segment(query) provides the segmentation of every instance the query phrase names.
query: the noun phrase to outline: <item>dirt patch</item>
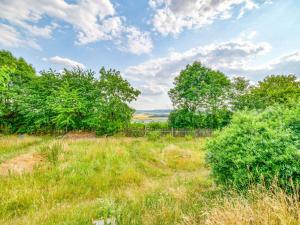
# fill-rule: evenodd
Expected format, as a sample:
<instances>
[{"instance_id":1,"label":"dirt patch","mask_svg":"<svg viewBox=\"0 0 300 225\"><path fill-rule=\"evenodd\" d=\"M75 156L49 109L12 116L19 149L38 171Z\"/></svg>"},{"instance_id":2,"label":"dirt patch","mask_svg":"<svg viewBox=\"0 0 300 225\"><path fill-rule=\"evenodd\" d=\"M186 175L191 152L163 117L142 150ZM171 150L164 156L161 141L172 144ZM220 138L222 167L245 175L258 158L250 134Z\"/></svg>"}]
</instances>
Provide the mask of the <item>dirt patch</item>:
<instances>
[{"instance_id":1,"label":"dirt patch","mask_svg":"<svg viewBox=\"0 0 300 225\"><path fill-rule=\"evenodd\" d=\"M23 154L16 157L8 160L0 164L0 175L5 176L9 175L10 174L19 174L31 172L39 163L43 161L43 157L40 154L36 153L25 153L27 154Z\"/></svg>"},{"instance_id":2,"label":"dirt patch","mask_svg":"<svg viewBox=\"0 0 300 225\"><path fill-rule=\"evenodd\" d=\"M93 132L70 132L66 134L65 133L64 138L75 139L90 138L96 138L96 134Z\"/></svg>"}]
</instances>

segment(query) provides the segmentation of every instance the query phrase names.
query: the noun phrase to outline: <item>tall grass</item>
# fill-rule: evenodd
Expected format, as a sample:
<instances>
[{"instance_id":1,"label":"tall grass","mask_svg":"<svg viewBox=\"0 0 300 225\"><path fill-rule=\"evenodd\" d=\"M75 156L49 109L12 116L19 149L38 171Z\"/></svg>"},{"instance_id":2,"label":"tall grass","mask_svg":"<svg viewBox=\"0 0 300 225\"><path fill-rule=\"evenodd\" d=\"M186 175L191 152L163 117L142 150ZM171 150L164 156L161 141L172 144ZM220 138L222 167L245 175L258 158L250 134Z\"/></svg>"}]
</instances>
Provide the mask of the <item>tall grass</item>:
<instances>
[{"instance_id":1,"label":"tall grass","mask_svg":"<svg viewBox=\"0 0 300 225\"><path fill-rule=\"evenodd\" d=\"M44 144L42 151L46 160L31 173L19 176L13 174L7 177L0 177L0 225L17 224L17 225L54 224L74 225L91 224L92 220L110 217L116 218L118 224L134 224L138 225L145 224L172 224L181 223L187 217L199 222L203 218L196 213L209 202L212 184L208 176L208 170L204 165L204 153L202 146L204 139L187 140L183 138L176 139L171 143L163 138L156 141L150 141L145 138L100 138L75 140L68 139L61 141L54 140ZM40 152L40 144L33 149ZM56 166L48 166L53 161Z\"/></svg>"},{"instance_id":2,"label":"tall grass","mask_svg":"<svg viewBox=\"0 0 300 225\"><path fill-rule=\"evenodd\" d=\"M235 225L296 225L300 224L299 214L300 210L298 194L288 195L278 189L274 191L269 191L261 189L253 189L243 195L235 194L228 195L214 185L209 176L209 170L204 163L204 153L203 146L206 139L182 138L160 138L156 140L149 140L145 138L122 138L68 139L60 140L29 137L20 140L15 137L6 137L0 148L7 144L5 154L21 154L28 151L36 151L44 156L45 160L30 173L19 175L13 174L6 176L0 177L0 225L79 225L92 224L92 220L112 218L116 220L118 225ZM16 146L20 146L22 150L18 151Z\"/></svg>"},{"instance_id":3,"label":"tall grass","mask_svg":"<svg viewBox=\"0 0 300 225\"><path fill-rule=\"evenodd\" d=\"M208 225L241 225L239 224L248 225L300 225L300 203L299 192L295 190L294 194L287 194L283 191L277 188L274 190L268 190L259 188L255 188L247 193L246 196L237 195L234 197L227 198L220 200L215 208L210 212L205 224Z\"/></svg>"},{"instance_id":4,"label":"tall grass","mask_svg":"<svg viewBox=\"0 0 300 225\"><path fill-rule=\"evenodd\" d=\"M48 137L36 137L25 135L18 135L10 136L2 135L4 136L0 136L0 163L21 153L26 151L31 147L35 147L42 143L44 143L50 138Z\"/></svg>"}]
</instances>

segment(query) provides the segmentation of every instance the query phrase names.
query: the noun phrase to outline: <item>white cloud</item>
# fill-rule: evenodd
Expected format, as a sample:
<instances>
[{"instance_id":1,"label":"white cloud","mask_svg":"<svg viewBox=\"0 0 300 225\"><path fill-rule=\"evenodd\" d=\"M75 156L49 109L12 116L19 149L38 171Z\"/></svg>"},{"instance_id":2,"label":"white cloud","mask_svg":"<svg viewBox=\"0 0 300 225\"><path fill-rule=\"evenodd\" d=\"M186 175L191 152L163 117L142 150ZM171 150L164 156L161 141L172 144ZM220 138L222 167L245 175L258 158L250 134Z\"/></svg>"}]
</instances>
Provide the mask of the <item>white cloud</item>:
<instances>
[{"instance_id":1,"label":"white cloud","mask_svg":"<svg viewBox=\"0 0 300 225\"><path fill-rule=\"evenodd\" d=\"M245 76L249 79L254 80L252 81L257 81L268 75L291 74L297 75L300 79L300 49L299 51L289 54L284 55L276 59L272 60L266 64L261 66L253 67L248 66L246 67L237 68L225 70L228 73L234 75L240 75Z\"/></svg>"},{"instance_id":2,"label":"white cloud","mask_svg":"<svg viewBox=\"0 0 300 225\"><path fill-rule=\"evenodd\" d=\"M127 44L123 50L126 51L131 52L138 55L145 53L149 53L151 52L153 48L153 44L149 33L147 32L142 32L137 29L138 28L133 27L129 27L127 30L127 36L126 34L127 40Z\"/></svg>"},{"instance_id":3,"label":"white cloud","mask_svg":"<svg viewBox=\"0 0 300 225\"><path fill-rule=\"evenodd\" d=\"M136 28L134 28L125 24L125 19L117 15L116 11L110 0L80 0L75 3L68 3L63 0L21 0L2 0L0 3L0 19L3 19L7 23L23 31L30 37L37 37L50 38L54 30L58 27L57 22L62 21L71 25L76 32L77 38L76 44L82 45L105 40L113 41L118 44L122 43L129 46L128 51L135 54L148 53L152 49L150 36L146 33L141 32ZM45 22L44 18L50 18L51 22L45 25L41 21Z\"/></svg>"},{"instance_id":4,"label":"white cloud","mask_svg":"<svg viewBox=\"0 0 300 225\"><path fill-rule=\"evenodd\" d=\"M61 65L68 68L69 67L78 67L84 69L85 67L85 65L76 61L72 60L71 59L58 56L55 56L50 58L46 59L48 58L44 58L41 60L46 61L57 65Z\"/></svg>"},{"instance_id":5,"label":"white cloud","mask_svg":"<svg viewBox=\"0 0 300 225\"><path fill-rule=\"evenodd\" d=\"M154 15L152 21L155 30L164 35L173 34L177 34L186 29L199 28L212 23L217 19L225 20L233 17L233 12L235 8L240 11L238 16L237 14L237 18L242 17L247 10L252 10L259 7L253 0L183 0L149 0L149 5L154 11Z\"/></svg>"},{"instance_id":6,"label":"white cloud","mask_svg":"<svg viewBox=\"0 0 300 225\"><path fill-rule=\"evenodd\" d=\"M40 50L40 46L33 40L25 40L19 32L13 27L8 25L2 24L0 24L0 44L6 47L18 47L27 46Z\"/></svg>"},{"instance_id":7,"label":"white cloud","mask_svg":"<svg viewBox=\"0 0 300 225\"><path fill-rule=\"evenodd\" d=\"M173 51L167 56L146 61L138 65L129 67L124 71L126 78L132 82L136 87L143 92L138 101L132 105L139 109L150 109L154 107L159 108L171 108L171 103L167 93L172 86L174 78L179 75L180 71L185 69L186 65L196 61L200 61L205 65L214 69L220 70L230 77L237 76L245 76L253 82L261 80L266 76L274 74L295 74L300 78L300 50L290 54L283 55L264 64L259 66L257 65L253 66L253 63L259 55L267 53L271 48L270 44L263 42L255 43L248 41L244 41L237 39L230 42L226 42L208 45L207 46L194 48L181 53Z\"/></svg>"},{"instance_id":8,"label":"white cloud","mask_svg":"<svg viewBox=\"0 0 300 225\"><path fill-rule=\"evenodd\" d=\"M138 65L129 67L124 71L125 76L138 88L142 90L142 95L138 101L133 106L140 108L153 108L153 102L146 99L150 99L150 97L155 99L155 106L158 108L169 108L171 104L167 94L168 91L171 87L174 79L186 65L196 61L200 61L207 66L223 71L228 75L242 68L248 68L248 65L251 60L258 55L268 52L271 48L269 44L264 42L256 43L252 43L248 41L235 40L235 41L213 44L202 47L193 48L181 53L172 51L167 57L165 57L149 60Z\"/></svg>"}]
</instances>

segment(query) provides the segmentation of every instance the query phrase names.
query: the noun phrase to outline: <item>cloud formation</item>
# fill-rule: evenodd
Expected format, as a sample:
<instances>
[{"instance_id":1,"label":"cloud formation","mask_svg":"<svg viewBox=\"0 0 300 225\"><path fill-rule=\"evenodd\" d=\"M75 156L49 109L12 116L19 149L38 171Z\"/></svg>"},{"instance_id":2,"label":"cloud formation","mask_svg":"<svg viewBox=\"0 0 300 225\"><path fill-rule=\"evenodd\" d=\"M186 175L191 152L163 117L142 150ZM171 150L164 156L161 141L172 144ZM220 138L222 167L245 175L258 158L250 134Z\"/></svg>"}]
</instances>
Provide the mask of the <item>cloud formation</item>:
<instances>
[{"instance_id":1,"label":"cloud formation","mask_svg":"<svg viewBox=\"0 0 300 225\"><path fill-rule=\"evenodd\" d=\"M300 74L300 51L282 56L269 62L262 66L252 66L252 62L260 55L264 54L270 51L271 47L268 43L262 42L254 43L250 41L234 40L233 41L213 44L202 47L196 47L181 53L177 52L171 52L168 56L146 61L138 65L129 67L124 72L125 76L138 88L142 90L142 95L138 101L132 106L139 108L152 108L154 100L156 108L170 108L171 104L167 94L168 90L172 87L173 80L186 66L194 61L200 61L205 65L214 69L220 70L230 77L235 76L244 76L253 81L257 81L268 75L275 74Z\"/></svg>"},{"instance_id":2,"label":"cloud formation","mask_svg":"<svg viewBox=\"0 0 300 225\"><path fill-rule=\"evenodd\" d=\"M251 10L260 7L252 0L209 0L205 1L201 0L149 0L149 5L154 11L154 15L152 21L155 30L160 33L164 35L168 35L169 34L174 35L179 33L185 29L199 28L212 23L217 19L225 20L234 17L233 12L235 8L239 11L236 17L238 18L242 17L247 10Z\"/></svg>"},{"instance_id":3,"label":"cloud formation","mask_svg":"<svg viewBox=\"0 0 300 225\"><path fill-rule=\"evenodd\" d=\"M13 47L17 47L28 46L39 50L41 49L40 46L36 43L34 39L30 40L24 39L20 33L13 27L5 24L0 24L0 44L4 45L2 46Z\"/></svg>"},{"instance_id":4,"label":"cloud formation","mask_svg":"<svg viewBox=\"0 0 300 225\"><path fill-rule=\"evenodd\" d=\"M59 26L56 22L63 22L71 25L77 34L76 43L82 45L104 40L116 42L119 45L121 45L130 52L136 54L149 53L152 49L152 41L148 33L143 32L132 26L126 25L124 18L118 16L114 7L110 0L80 0L75 3L68 3L63 0L54 0L50 1L46 0L2 0L0 3L0 19L4 20L9 25L18 28L18 30L22 30L28 37L35 37L50 38L52 35L54 30ZM45 18L52 18L48 25L41 25ZM148 44L143 48L141 48L138 42L135 47L130 43L133 41L137 42L141 41L140 45ZM0 29L0 35L3 35L3 31Z\"/></svg>"},{"instance_id":5,"label":"cloud formation","mask_svg":"<svg viewBox=\"0 0 300 225\"><path fill-rule=\"evenodd\" d=\"M43 61L45 61L58 65L60 65L66 68L78 67L82 69L86 68L85 67L85 65L74 60L71 60L71 59L58 56L53 56L55 57L47 58L43 58Z\"/></svg>"}]
</instances>

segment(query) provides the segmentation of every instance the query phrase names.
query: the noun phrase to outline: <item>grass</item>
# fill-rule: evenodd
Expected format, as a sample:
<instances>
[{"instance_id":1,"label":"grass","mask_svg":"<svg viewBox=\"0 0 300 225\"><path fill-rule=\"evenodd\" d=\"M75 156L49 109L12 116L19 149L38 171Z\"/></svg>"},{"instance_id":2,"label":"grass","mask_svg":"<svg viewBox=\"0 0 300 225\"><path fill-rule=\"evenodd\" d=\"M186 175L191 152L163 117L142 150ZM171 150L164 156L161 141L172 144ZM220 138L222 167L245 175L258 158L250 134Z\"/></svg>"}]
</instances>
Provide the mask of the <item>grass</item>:
<instances>
[{"instance_id":1,"label":"grass","mask_svg":"<svg viewBox=\"0 0 300 225\"><path fill-rule=\"evenodd\" d=\"M44 137L46 136L40 137L36 137L24 135L20 136L14 135L16 136L1 136L0 134L0 163L4 162L4 161L17 155L23 152L28 151L31 146L35 147L42 143L48 142L46 141L49 140L49 137Z\"/></svg>"},{"instance_id":2,"label":"grass","mask_svg":"<svg viewBox=\"0 0 300 225\"><path fill-rule=\"evenodd\" d=\"M149 141L143 138L105 138L73 140L69 139L59 140L45 140L44 144L40 142L40 138L27 137L19 141L18 145L14 140L18 137L6 137L6 141L0 143L1 148L10 143L12 152L16 152L17 146L23 146L22 153L29 151L41 152L45 157L45 161L30 174L12 175L0 179L0 224L18 224L22 225L47 224L91 224L92 219L111 217L117 218L118 224L169 224L180 223L186 218L192 218L196 221L202 221L202 216L197 214L198 210L206 205L210 199L209 195L213 195L212 183L208 177L208 169L204 164L203 139L186 140L182 138L173 140L163 139L156 141ZM25 146L25 142L38 144Z\"/></svg>"},{"instance_id":3,"label":"grass","mask_svg":"<svg viewBox=\"0 0 300 225\"><path fill-rule=\"evenodd\" d=\"M286 195L283 191L277 188L271 191L256 187L255 189L249 190L246 196L237 195L231 196L224 199L220 199L216 206L210 213L206 221L206 225L241 225L239 224L248 225L300 225L300 209L299 194L296 192L290 195Z\"/></svg>"},{"instance_id":4,"label":"grass","mask_svg":"<svg viewBox=\"0 0 300 225\"><path fill-rule=\"evenodd\" d=\"M299 196L286 196L282 191L272 192L256 190L252 190L245 196L234 194L228 195L214 185L209 176L209 169L204 162L205 151L203 147L206 139L182 138L163 138L156 140L149 140L145 138L111 138L59 139L26 136L22 140L15 136L7 136L0 139L0 158L8 158L29 152L35 152L43 155L44 161L30 173L19 175L0 176L0 225L79 225L92 224L92 220L98 219L115 218L118 225L172 225L176 224L189 225L203 224L210 225L235 225L243 224L247 225L280 224L293 225L300 224L299 215Z\"/></svg>"}]
</instances>

